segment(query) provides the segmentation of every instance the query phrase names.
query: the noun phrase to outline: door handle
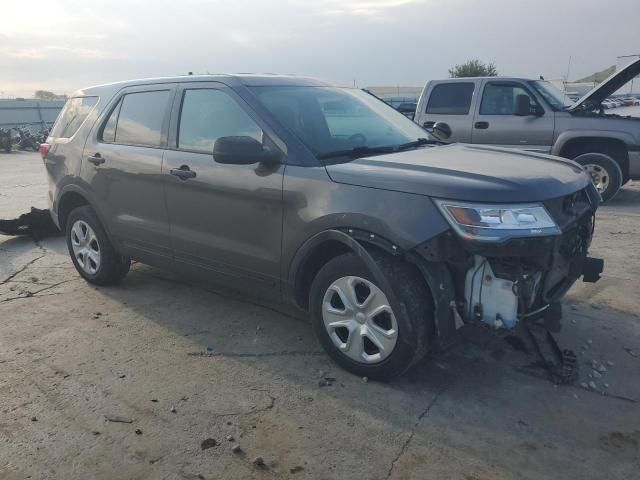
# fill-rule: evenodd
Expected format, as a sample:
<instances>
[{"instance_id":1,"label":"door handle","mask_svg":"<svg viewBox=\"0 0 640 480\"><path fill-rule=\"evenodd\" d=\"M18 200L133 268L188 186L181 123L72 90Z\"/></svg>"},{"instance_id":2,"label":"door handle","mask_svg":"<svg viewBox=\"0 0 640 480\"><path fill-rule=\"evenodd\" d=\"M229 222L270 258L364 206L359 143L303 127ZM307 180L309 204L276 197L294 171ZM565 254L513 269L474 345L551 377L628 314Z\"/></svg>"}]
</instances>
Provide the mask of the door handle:
<instances>
[{"instance_id":1,"label":"door handle","mask_svg":"<svg viewBox=\"0 0 640 480\"><path fill-rule=\"evenodd\" d=\"M423 123L423 127L426 128L432 128L435 124L435 122L433 121L426 121Z\"/></svg>"},{"instance_id":2,"label":"door handle","mask_svg":"<svg viewBox=\"0 0 640 480\"><path fill-rule=\"evenodd\" d=\"M97 166L102 164L105 163L105 158L100 155L102 154L98 153L96 153L93 155L88 157L88 161L93 164Z\"/></svg>"},{"instance_id":3,"label":"door handle","mask_svg":"<svg viewBox=\"0 0 640 480\"><path fill-rule=\"evenodd\" d=\"M479 121L481 122L475 122L474 127L477 129L488 129L489 125L489 122L483 121Z\"/></svg>"},{"instance_id":4,"label":"door handle","mask_svg":"<svg viewBox=\"0 0 640 480\"><path fill-rule=\"evenodd\" d=\"M191 170L190 170L189 166L185 165L183 165L179 167L180 168L170 170L170 174L175 176L183 180L196 177L196 172Z\"/></svg>"}]
</instances>

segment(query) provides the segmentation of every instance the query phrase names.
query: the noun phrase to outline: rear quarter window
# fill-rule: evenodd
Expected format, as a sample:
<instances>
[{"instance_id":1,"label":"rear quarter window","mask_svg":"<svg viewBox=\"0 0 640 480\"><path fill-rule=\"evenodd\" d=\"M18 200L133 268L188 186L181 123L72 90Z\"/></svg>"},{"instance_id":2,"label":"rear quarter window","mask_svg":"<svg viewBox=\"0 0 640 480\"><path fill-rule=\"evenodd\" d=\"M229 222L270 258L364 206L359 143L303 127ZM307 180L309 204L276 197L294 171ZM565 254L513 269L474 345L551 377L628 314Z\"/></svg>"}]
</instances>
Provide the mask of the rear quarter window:
<instances>
[{"instance_id":1,"label":"rear quarter window","mask_svg":"<svg viewBox=\"0 0 640 480\"><path fill-rule=\"evenodd\" d=\"M78 130L98 101L98 96L91 96L89 97L75 97L68 100L59 114L54 126L50 134L53 138L71 138Z\"/></svg>"},{"instance_id":2,"label":"rear quarter window","mask_svg":"<svg viewBox=\"0 0 640 480\"><path fill-rule=\"evenodd\" d=\"M467 115L469 112L475 84L470 82L441 83L434 87L429 97L426 113L437 114L462 115Z\"/></svg>"}]
</instances>

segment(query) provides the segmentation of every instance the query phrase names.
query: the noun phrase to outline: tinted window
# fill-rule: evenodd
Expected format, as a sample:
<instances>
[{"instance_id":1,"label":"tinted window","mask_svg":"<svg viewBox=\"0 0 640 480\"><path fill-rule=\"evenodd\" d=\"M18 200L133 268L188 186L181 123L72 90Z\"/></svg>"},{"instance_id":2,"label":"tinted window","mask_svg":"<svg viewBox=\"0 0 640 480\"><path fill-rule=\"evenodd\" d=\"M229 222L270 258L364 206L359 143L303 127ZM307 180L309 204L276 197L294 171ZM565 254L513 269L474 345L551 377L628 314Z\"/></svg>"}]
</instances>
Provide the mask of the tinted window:
<instances>
[{"instance_id":1,"label":"tinted window","mask_svg":"<svg viewBox=\"0 0 640 480\"><path fill-rule=\"evenodd\" d=\"M201 152L212 153L214 144L218 138L228 136L250 136L261 142L263 139L262 130L240 106L236 101L227 94L219 90L209 89L185 90L182 104L178 136L178 148Z\"/></svg>"},{"instance_id":2,"label":"tinted window","mask_svg":"<svg viewBox=\"0 0 640 480\"><path fill-rule=\"evenodd\" d=\"M68 138L74 135L98 101L98 97L76 97L68 100L60 113L54 126L51 132L51 137L62 138Z\"/></svg>"},{"instance_id":3,"label":"tinted window","mask_svg":"<svg viewBox=\"0 0 640 480\"><path fill-rule=\"evenodd\" d=\"M430 95L426 111L426 113L438 114L465 115L469 113L474 87L474 83L459 83L445 83L436 85Z\"/></svg>"},{"instance_id":4,"label":"tinted window","mask_svg":"<svg viewBox=\"0 0 640 480\"><path fill-rule=\"evenodd\" d=\"M122 99L121 98L117 105L113 110L108 120L103 129L102 135L102 139L104 142L113 143L115 142L115 138L116 128L118 117L122 103Z\"/></svg>"},{"instance_id":5,"label":"tinted window","mask_svg":"<svg viewBox=\"0 0 640 480\"><path fill-rule=\"evenodd\" d=\"M103 141L122 144L152 146L160 146L162 137L162 126L169 98L169 91L155 91L126 94L119 105L115 108L105 126L102 137Z\"/></svg>"},{"instance_id":6,"label":"tinted window","mask_svg":"<svg viewBox=\"0 0 640 480\"><path fill-rule=\"evenodd\" d=\"M488 83L484 90L480 108L480 114L495 115L513 115L515 110L515 100L518 95L529 95L532 106L537 104L535 99L521 86L513 84Z\"/></svg>"}]
</instances>

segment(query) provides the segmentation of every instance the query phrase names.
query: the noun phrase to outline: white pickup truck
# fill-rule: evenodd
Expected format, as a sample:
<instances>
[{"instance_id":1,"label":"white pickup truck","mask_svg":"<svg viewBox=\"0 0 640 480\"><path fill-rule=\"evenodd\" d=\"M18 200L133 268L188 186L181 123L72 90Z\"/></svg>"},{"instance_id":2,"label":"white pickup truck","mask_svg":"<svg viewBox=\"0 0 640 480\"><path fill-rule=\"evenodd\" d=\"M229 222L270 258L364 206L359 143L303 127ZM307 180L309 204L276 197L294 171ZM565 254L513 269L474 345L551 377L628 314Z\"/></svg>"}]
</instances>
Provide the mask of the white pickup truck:
<instances>
[{"instance_id":1,"label":"white pickup truck","mask_svg":"<svg viewBox=\"0 0 640 480\"><path fill-rule=\"evenodd\" d=\"M420 125L430 129L438 122L451 129L451 141L465 143L486 144L546 153L572 159L581 164L587 170L604 201L610 200L624 183L632 179L640 179L640 117L623 114L623 109L605 110L602 104L606 98L640 74L640 58L616 72L576 102L572 102L551 84L542 80L500 77L462 78L430 81L426 85L419 100L414 119Z\"/></svg>"}]
</instances>

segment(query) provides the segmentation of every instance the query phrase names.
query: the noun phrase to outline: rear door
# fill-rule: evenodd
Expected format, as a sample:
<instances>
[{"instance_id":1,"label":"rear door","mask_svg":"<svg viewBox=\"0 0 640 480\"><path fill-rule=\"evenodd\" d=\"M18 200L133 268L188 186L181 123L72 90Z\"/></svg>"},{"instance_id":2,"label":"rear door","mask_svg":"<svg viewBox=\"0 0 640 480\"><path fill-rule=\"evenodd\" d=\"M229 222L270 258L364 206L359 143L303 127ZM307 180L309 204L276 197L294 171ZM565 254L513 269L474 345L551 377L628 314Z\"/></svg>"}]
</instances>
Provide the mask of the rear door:
<instances>
[{"instance_id":1,"label":"rear door","mask_svg":"<svg viewBox=\"0 0 640 480\"><path fill-rule=\"evenodd\" d=\"M472 143L500 145L507 147L517 147L532 151L549 152L553 141L554 125L554 111L544 109L542 103L528 87L522 83L514 81L486 80L482 88L482 94L477 112L473 121ZM532 107L530 116L515 116L515 104L517 96L525 94L529 96Z\"/></svg>"},{"instance_id":2,"label":"rear door","mask_svg":"<svg viewBox=\"0 0 640 480\"><path fill-rule=\"evenodd\" d=\"M436 122L445 122L452 128L452 135L448 141L471 143L471 126L473 118L473 106L475 98L476 81L470 80L468 81L449 81L431 82L426 93L426 101L421 101L418 107L421 111L416 113L420 125L428 129L432 128Z\"/></svg>"},{"instance_id":3,"label":"rear door","mask_svg":"<svg viewBox=\"0 0 640 480\"><path fill-rule=\"evenodd\" d=\"M165 84L124 89L109 106L106 116L85 146L82 170L82 176L90 185L96 197L96 204L110 232L123 251L134 258L153 264L171 263L171 250L168 219L164 198L162 175L162 162L167 140L170 109L176 86Z\"/></svg>"},{"instance_id":4,"label":"rear door","mask_svg":"<svg viewBox=\"0 0 640 480\"><path fill-rule=\"evenodd\" d=\"M282 219L282 184L284 165L267 166L259 163L251 165L235 165L215 163L212 153L215 139L225 136L249 136L266 144L274 138L265 125L233 90L221 83L184 83L176 96L172 118L170 148L164 158L163 175L176 265L202 276L251 290L257 294L279 290ZM191 172L187 178L183 171Z\"/></svg>"}]
</instances>

